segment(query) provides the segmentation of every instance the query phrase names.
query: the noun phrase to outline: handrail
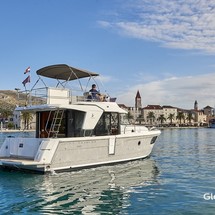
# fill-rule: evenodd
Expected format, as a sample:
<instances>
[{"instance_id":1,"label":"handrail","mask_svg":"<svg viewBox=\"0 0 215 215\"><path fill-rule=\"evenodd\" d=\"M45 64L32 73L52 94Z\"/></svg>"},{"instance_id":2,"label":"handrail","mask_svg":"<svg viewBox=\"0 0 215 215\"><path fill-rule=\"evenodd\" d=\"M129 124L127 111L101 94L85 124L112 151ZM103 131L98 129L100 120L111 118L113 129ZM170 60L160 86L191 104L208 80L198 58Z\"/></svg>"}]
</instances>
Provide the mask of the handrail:
<instances>
[{"instance_id":1,"label":"handrail","mask_svg":"<svg viewBox=\"0 0 215 215\"><path fill-rule=\"evenodd\" d=\"M88 97L89 93L87 92L78 91L72 90L68 88L45 87L40 87L42 88L36 88L29 91L19 91L18 94L18 99L21 106L35 105L48 104L63 104L61 103L73 104L79 102L87 102L85 101L94 102L100 102L111 101L115 102L116 98L111 98L105 95L100 94L98 98L99 99L91 99Z\"/></svg>"}]
</instances>

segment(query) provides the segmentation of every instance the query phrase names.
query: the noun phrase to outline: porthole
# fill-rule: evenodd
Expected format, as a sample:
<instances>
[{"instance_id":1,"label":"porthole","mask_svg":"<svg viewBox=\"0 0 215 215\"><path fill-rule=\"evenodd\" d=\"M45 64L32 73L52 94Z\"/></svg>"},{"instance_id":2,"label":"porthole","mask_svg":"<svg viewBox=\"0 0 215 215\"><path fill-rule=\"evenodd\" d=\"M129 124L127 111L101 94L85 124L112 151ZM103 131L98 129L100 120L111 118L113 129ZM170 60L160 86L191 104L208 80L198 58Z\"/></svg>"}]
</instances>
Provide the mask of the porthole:
<instances>
[{"instance_id":1,"label":"porthole","mask_svg":"<svg viewBox=\"0 0 215 215\"><path fill-rule=\"evenodd\" d=\"M138 145L142 144L141 143L141 141L138 141Z\"/></svg>"}]
</instances>

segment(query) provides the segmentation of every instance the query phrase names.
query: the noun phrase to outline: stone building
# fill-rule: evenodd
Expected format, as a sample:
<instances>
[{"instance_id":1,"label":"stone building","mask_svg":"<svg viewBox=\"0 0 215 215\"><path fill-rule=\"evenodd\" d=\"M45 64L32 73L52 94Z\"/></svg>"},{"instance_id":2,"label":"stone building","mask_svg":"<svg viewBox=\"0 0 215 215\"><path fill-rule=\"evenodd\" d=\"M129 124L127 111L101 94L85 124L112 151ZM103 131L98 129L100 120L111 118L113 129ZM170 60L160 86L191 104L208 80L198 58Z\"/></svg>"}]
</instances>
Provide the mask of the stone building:
<instances>
[{"instance_id":1,"label":"stone building","mask_svg":"<svg viewBox=\"0 0 215 215\"><path fill-rule=\"evenodd\" d=\"M162 106L163 110L163 114L165 118L166 119L165 124L176 124L177 122L177 117L178 109L176 107L168 106L170 105L166 105Z\"/></svg>"},{"instance_id":2,"label":"stone building","mask_svg":"<svg viewBox=\"0 0 215 215\"><path fill-rule=\"evenodd\" d=\"M163 121L162 124L176 124L177 122L177 118L176 120L177 114L177 108L170 106L166 105L162 106L158 105L148 105L142 109L143 114L144 118L144 120L146 123L147 124L155 124L153 125L161 124L161 120L163 117ZM153 115L153 120L151 119L151 115Z\"/></svg>"},{"instance_id":3,"label":"stone building","mask_svg":"<svg viewBox=\"0 0 215 215\"><path fill-rule=\"evenodd\" d=\"M198 126L201 125L208 123L209 119L214 117L214 109L208 106L201 110L199 110L197 100L195 100L194 105L194 109L192 109L188 110L175 107L168 105L160 106L162 105L148 105L142 108L142 103L140 94L139 90L138 90L135 97L135 107L127 107L123 104L118 105L129 112L130 121L134 123L149 125L154 125L156 126L161 124L166 125L173 125L178 126L180 123L185 126L194 125ZM184 116L180 120L180 114ZM161 119L163 119L162 121L161 123Z\"/></svg>"},{"instance_id":4,"label":"stone building","mask_svg":"<svg viewBox=\"0 0 215 215\"><path fill-rule=\"evenodd\" d=\"M151 124L156 125L160 123L157 120L160 116L161 115L163 114L163 108L159 105L148 105L142 109L143 116L145 124Z\"/></svg>"},{"instance_id":5,"label":"stone building","mask_svg":"<svg viewBox=\"0 0 215 215\"><path fill-rule=\"evenodd\" d=\"M207 123L208 119L208 117L204 112L204 110L199 110L198 108L198 104L197 99L194 103L194 110L192 111L194 114L194 124L199 125L197 126Z\"/></svg>"},{"instance_id":6,"label":"stone building","mask_svg":"<svg viewBox=\"0 0 215 215\"><path fill-rule=\"evenodd\" d=\"M210 107L211 106L207 106L203 108L203 111L206 116L207 116L207 121L206 119L207 123L209 123L209 120L214 118L215 116L215 112L214 108Z\"/></svg>"}]
</instances>

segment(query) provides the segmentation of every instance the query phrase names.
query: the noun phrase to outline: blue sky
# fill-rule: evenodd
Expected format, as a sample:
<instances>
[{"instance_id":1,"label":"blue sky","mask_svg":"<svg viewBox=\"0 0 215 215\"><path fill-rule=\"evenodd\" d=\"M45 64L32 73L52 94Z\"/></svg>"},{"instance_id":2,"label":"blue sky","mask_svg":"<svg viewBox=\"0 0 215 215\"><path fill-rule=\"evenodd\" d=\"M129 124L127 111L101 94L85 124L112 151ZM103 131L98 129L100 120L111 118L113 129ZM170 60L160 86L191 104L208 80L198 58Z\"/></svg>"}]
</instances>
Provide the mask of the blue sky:
<instances>
[{"instance_id":1,"label":"blue sky","mask_svg":"<svg viewBox=\"0 0 215 215\"><path fill-rule=\"evenodd\" d=\"M140 91L143 106L150 104L170 105L189 109L193 108L195 99L199 104L199 109L209 105L215 107L215 0L181 0L155 0L151 1L145 0L72 0L2 0L0 10L0 66L1 76L0 89L6 89L23 88L22 81L27 77L23 73L27 67L31 66L31 83L26 85L29 90L37 79L35 72L42 67L54 64L64 63L76 67L99 73L106 91L112 96L117 98L118 103L123 103L128 106L134 106L134 100L137 90Z\"/></svg>"}]
</instances>

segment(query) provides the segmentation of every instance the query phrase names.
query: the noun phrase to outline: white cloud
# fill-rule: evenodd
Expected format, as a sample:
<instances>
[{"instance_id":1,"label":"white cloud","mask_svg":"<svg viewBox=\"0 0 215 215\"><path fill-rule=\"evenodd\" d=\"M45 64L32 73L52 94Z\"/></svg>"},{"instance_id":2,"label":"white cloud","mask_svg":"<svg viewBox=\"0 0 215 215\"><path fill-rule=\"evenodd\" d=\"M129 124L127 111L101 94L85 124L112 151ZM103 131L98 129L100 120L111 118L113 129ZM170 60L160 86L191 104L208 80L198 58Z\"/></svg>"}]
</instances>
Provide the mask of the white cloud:
<instances>
[{"instance_id":1,"label":"white cloud","mask_svg":"<svg viewBox=\"0 0 215 215\"><path fill-rule=\"evenodd\" d=\"M100 82L105 83L110 81L114 79L110 76L107 76L101 75L96 78L100 81Z\"/></svg>"},{"instance_id":2,"label":"white cloud","mask_svg":"<svg viewBox=\"0 0 215 215\"><path fill-rule=\"evenodd\" d=\"M215 0L184 0L180 1L176 0L168 1L170 0L155 0L151 1L145 0L133 0L131 1L126 1L128 5L123 4L123 7L119 11L115 21L102 21L99 22L102 27L114 29L120 33L131 37L160 42L162 46L173 48L188 49L200 50L209 53L215 53ZM115 19L112 16L111 20Z\"/></svg>"},{"instance_id":3,"label":"white cloud","mask_svg":"<svg viewBox=\"0 0 215 215\"><path fill-rule=\"evenodd\" d=\"M98 23L101 27L108 28L106 27L111 27L111 24L109 22L105 21L98 21Z\"/></svg>"},{"instance_id":4,"label":"white cloud","mask_svg":"<svg viewBox=\"0 0 215 215\"><path fill-rule=\"evenodd\" d=\"M214 107L215 103L215 94L214 96L215 88L215 73L210 74L206 74L197 76L173 77L162 80L157 81L153 81L149 83L136 85L131 88L125 90L126 93L123 93L117 96L117 101L126 105L130 106L134 106L134 99L136 95L137 90L139 90L141 95L142 101L142 105L145 106L149 104L171 105L181 108L193 109L194 101L197 100L200 108L202 108L208 105ZM130 103L127 102L130 101Z\"/></svg>"}]
</instances>

